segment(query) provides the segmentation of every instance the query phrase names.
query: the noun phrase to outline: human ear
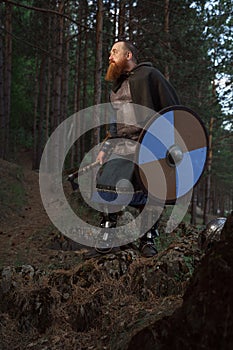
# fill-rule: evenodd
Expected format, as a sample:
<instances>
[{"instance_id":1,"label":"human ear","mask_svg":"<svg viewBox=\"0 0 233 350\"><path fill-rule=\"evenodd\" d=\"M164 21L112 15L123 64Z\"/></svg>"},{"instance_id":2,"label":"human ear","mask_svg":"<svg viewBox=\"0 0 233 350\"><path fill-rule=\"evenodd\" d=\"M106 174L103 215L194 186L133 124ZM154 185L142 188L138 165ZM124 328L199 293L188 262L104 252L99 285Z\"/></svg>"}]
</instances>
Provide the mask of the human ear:
<instances>
[{"instance_id":1,"label":"human ear","mask_svg":"<svg viewBox=\"0 0 233 350\"><path fill-rule=\"evenodd\" d=\"M132 53L133 52L129 51L127 53L127 58L128 60L132 59Z\"/></svg>"}]
</instances>

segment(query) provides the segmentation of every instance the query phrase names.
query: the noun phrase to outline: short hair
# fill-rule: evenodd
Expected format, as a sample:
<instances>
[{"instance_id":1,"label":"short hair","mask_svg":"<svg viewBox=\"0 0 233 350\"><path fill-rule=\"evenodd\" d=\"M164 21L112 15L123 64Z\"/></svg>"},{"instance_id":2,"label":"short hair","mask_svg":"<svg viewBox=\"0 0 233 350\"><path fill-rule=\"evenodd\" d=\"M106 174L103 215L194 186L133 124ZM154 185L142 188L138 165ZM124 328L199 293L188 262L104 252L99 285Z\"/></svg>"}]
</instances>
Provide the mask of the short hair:
<instances>
[{"instance_id":1,"label":"short hair","mask_svg":"<svg viewBox=\"0 0 233 350\"><path fill-rule=\"evenodd\" d=\"M135 63L137 63L138 57L138 51L136 47L132 42L125 40L120 40L117 42L123 42L127 50L131 52L132 54L132 58Z\"/></svg>"}]
</instances>

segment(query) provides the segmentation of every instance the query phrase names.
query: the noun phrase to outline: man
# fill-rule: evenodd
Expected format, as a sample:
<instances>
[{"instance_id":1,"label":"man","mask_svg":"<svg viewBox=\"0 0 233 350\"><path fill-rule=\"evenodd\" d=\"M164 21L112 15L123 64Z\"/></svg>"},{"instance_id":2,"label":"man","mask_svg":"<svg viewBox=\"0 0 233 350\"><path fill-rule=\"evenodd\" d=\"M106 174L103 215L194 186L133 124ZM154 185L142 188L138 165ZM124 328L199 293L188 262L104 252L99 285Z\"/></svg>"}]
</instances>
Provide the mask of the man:
<instances>
[{"instance_id":1,"label":"man","mask_svg":"<svg viewBox=\"0 0 233 350\"><path fill-rule=\"evenodd\" d=\"M110 52L109 61L109 65L105 79L113 83L110 98L113 108L116 112L116 116L115 123L111 124L109 132L111 136L104 144L96 159L103 165L99 172L97 180L97 189L104 200L109 202L108 213L104 215L100 225L102 227L116 227L117 221L117 215L116 210L111 211L111 202L114 200L116 192L116 185L122 179L128 179L134 188L133 196L129 205L138 208L141 213L147 201L147 195L140 186L135 175L135 166L134 162L135 146L143 127L152 115L144 113L138 113L130 107L136 104L148 108L148 111L158 112L166 107L179 104L179 100L172 86L159 71L152 66L150 62L137 63L137 54L135 46L127 41L119 41L114 44ZM140 248L142 256L147 257L151 257L158 253L154 245L154 238L156 234L156 224L140 238ZM105 163L107 153L109 148L113 148L113 155L108 162ZM114 139L118 138L119 141L113 144Z\"/></svg>"}]
</instances>

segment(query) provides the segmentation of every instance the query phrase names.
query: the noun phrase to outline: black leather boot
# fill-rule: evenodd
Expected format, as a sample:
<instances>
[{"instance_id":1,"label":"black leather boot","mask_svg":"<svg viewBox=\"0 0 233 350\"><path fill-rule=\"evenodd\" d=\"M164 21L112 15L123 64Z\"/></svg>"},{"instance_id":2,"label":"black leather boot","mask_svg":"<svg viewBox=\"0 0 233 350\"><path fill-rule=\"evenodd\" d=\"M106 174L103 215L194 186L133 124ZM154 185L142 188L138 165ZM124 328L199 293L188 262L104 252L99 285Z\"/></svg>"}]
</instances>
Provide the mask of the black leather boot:
<instances>
[{"instance_id":1,"label":"black leather boot","mask_svg":"<svg viewBox=\"0 0 233 350\"><path fill-rule=\"evenodd\" d=\"M108 213L110 214L106 214L103 216L99 226L102 228L107 228L116 227L117 221L117 214L115 213Z\"/></svg>"},{"instance_id":2,"label":"black leather boot","mask_svg":"<svg viewBox=\"0 0 233 350\"><path fill-rule=\"evenodd\" d=\"M104 215L100 223L100 226L102 229L100 233L98 241L95 248L98 253L104 254L108 253L112 250L113 244L111 234L111 230L107 230L110 228L110 229L116 227L117 221L117 214L115 213L110 213Z\"/></svg>"},{"instance_id":3,"label":"black leather boot","mask_svg":"<svg viewBox=\"0 0 233 350\"><path fill-rule=\"evenodd\" d=\"M158 252L155 246L154 242L154 238L158 236L159 236L157 225L154 225L145 235L141 237L140 242L139 249L141 253L142 256L147 258L155 256Z\"/></svg>"}]
</instances>

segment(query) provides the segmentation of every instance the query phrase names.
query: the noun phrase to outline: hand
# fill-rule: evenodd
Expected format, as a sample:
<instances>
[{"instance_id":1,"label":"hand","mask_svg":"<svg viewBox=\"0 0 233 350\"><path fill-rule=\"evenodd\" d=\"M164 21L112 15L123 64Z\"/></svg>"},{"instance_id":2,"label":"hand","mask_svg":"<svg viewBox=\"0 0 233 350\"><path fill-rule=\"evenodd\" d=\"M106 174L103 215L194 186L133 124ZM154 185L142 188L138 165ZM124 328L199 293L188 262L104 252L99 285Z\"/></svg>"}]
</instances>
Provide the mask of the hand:
<instances>
[{"instance_id":1,"label":"hand","mask_svg":"<svg viewBox=\"0 0 233 350\"><path fill-rule=\"evenodd\" d=\"M104 162L104 158L105 160L106 153L102 151L100 151L96 159L97 162L98 160L101 166Z\"/></svg>"}]
</instances>

